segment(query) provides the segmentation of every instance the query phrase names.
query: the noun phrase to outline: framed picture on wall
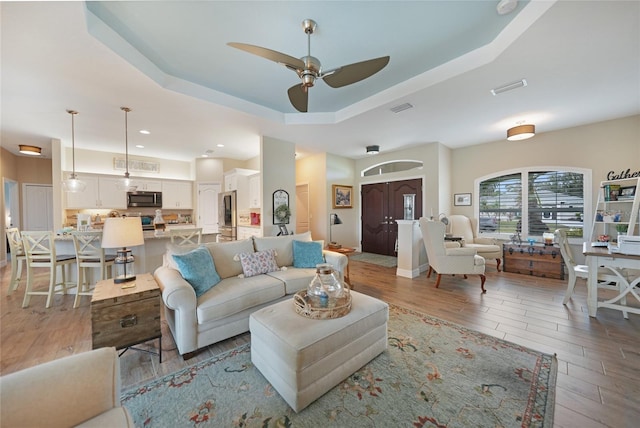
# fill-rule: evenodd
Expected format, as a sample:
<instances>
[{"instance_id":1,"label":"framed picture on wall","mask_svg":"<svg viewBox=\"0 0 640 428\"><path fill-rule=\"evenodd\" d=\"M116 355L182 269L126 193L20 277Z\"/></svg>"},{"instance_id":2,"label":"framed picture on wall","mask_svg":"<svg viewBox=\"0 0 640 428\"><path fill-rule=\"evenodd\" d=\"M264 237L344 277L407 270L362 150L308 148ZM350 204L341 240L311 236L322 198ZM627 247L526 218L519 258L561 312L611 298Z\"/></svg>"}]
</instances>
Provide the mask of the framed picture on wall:
<instances>
[{"instance_id":1,"label":"framed picture on wall","mask_svg":"<svg viewBox=\"0 0 640 428\"><path fill-rule=\"evenodd\" d=\"M457 206L471 206L472 204L472 194L470 193L461 193L457 194L454 194L454 205Z\"/></svg>"},{"instance_id":2,"label":"framed picture on wall","mask_svg":"<svg viewBox=\"0 0 640 428\"><path fill-rule=\"evenodd\" d=\"M353 208L352 199L352 186L342 185L333 185L333 208Z\"/></svg>"}]
</instances>

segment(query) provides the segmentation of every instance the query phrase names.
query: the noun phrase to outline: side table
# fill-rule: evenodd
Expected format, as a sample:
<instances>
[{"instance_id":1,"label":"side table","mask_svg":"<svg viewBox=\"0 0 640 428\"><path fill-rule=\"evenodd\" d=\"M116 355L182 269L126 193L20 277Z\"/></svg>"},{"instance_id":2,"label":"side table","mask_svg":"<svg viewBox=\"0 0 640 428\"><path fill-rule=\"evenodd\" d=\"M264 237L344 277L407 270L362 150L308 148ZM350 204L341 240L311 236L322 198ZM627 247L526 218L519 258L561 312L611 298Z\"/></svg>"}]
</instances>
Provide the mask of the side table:
<instances>
[{"instance_id":1,"label":"side table","mask_svg":"<svg viewBox=\"0 0 640 428\"><path fill-rule=\"evenodd\" d=\"M124 349L120 355L130 348L159 355L160 364L162 360L162 338L160 318L161 306L161 294L157 283L150 273L137 275L135 282L136 286L124 289L114 283L113 279L102 280L96 283L91 302L92 336L92 349L112 346L118 349ZM132 347L135 345L155 339L159 340L158 353Z\"/></svg>"},{"instance_id":2,"label":"side table","mask_svg":"<svg viewBox=\"0 0 640 428\"><path fill-rule=\"evenodd\" d=\"M348 247L332 248L327 247L327 250L343 254L344 254L348 259L351 254L355 253L356 249ZM345 277L344 278L345 282L349 285L352 290L354 288L353 287L350 281L349 272L349 262L346 267Z\"/></svg>"}]
</instances>

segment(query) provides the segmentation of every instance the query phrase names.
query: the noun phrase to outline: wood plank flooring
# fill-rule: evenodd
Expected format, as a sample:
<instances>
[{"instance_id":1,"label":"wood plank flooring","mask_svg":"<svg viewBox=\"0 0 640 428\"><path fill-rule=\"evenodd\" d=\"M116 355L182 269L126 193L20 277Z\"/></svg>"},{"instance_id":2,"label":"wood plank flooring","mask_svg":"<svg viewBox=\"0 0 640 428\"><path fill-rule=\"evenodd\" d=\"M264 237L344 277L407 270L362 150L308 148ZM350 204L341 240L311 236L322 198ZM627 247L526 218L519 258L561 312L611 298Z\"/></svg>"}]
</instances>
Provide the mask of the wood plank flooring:
<instances>
[{"instance_id":1,"label":"wood plank flooring","mask_svg":"<svg viewBox=\"0 0 640 428\"><path fill-rule=\"evenodd\" d=\"M580 279L574 296L567 306L562 305L565 281L500 272L490 265L487 270L486 294L481 294L479 278L443 277L439 290L434 288L435 278L427 279L425 273L414 280L395 276L395 268L387 268L356 261L350 261L350 276L356 290L391 303L407 307L510 341L544 352L557 354L559 365L556 393L555 427L636 427L640 418L640 316L632 314L624 321L621 312L600 308L596 319L587 315L585 282ZM7 296L10 266L1 269L0 310L0 370L3 375L44 362L91 349L90 297L84 297L80 308L72 309L73 296L56 296L51 309L44 309L45 297L34 296L28 309L21 308L25 282L11 296ZM208 347L186 363L178 354L169 329L163 320L163 363L159 365L157 356L129 349L121 358L123 388L127 389L182 368L249 341L249 334L244 334ZM140 346L155 349L157 340ZM45 284L47 280L46 273L39 282Z\"/></svg>"}]
</instances>

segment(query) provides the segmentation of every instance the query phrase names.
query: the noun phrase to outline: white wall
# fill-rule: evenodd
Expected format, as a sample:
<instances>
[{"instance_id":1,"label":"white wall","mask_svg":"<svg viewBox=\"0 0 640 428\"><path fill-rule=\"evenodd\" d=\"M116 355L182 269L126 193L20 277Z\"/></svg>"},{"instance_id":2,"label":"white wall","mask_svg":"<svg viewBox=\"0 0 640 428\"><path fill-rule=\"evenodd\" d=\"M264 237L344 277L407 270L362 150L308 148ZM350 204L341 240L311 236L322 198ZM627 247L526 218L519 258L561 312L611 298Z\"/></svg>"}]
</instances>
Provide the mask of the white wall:
<instances>
[{"instance_id":1,"label":"white wall","mask_svg":"<svg viewBox=\"0 0 640 428\"><path fill-rule=\"evenodd\" d=\"M279 229L273 225L273 202L272 197L275 190L282 189L287 191L289 195L289 204L292 215L287 226L290 232L295 229L296 219L296 186L295 144L266 136L261 139L261 163L259 168L262 173L262 228L264 236L274 236L278 234Z\"/></svg>"}]
</instances>

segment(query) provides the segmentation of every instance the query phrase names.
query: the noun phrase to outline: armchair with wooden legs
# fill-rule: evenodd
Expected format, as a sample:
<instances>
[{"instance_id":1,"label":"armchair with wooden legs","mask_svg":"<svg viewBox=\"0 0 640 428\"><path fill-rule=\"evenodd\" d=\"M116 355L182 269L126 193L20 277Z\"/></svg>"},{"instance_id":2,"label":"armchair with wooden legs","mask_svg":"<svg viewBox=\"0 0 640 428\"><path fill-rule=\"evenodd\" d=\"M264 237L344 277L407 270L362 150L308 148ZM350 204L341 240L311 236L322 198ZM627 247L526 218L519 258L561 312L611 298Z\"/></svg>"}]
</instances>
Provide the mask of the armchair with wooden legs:
<instances>
[{"instance_id":1,"label":"armchair with wooden legs","mask_svg":"<svg viewBox=\"0 0 640 428\"><path fill-rule=\"evenodd\" d=\"M424 217L419 220L420 226L429 264L429 270L426 276L430 277L432 271L437 272L437 277L435 286L439 287L442 274L458 274L463 275L466 279L468 274L480 275L482 293L486 292L484 285L486 278L484 274L485 270L485 259L477 254L475 249L471 248L450 248L445 245L445 225L439 221L431 221Z\"/></svg>"}]
</instances>

